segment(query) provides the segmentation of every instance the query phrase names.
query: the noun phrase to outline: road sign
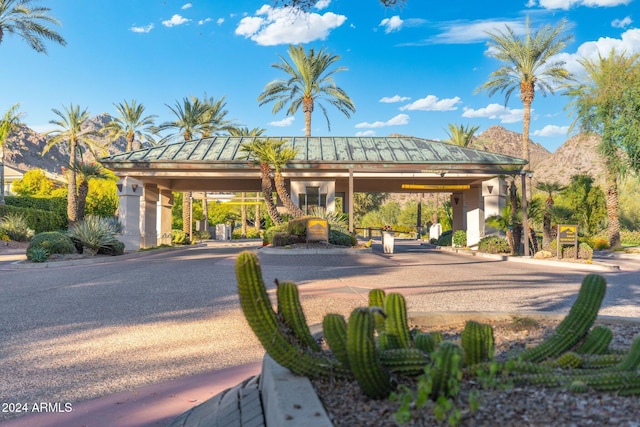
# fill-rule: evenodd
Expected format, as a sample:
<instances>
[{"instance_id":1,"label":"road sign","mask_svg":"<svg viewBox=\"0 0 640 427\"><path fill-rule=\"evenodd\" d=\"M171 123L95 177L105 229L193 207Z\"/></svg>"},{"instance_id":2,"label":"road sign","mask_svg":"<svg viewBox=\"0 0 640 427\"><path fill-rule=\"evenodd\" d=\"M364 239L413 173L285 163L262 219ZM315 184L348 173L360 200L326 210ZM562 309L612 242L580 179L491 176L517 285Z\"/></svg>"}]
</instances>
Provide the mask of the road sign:
<instances>
[{"instance_id":1,"label":"road sign","mask_svg":"<svg viewBox=\"0 0 640 427\"><path fill-rule=\"evenodd\" d=\"M574 244L577 242L578 232L578 225L558 225L558 242L561 244Z\"/></svg>"}]
</instances>

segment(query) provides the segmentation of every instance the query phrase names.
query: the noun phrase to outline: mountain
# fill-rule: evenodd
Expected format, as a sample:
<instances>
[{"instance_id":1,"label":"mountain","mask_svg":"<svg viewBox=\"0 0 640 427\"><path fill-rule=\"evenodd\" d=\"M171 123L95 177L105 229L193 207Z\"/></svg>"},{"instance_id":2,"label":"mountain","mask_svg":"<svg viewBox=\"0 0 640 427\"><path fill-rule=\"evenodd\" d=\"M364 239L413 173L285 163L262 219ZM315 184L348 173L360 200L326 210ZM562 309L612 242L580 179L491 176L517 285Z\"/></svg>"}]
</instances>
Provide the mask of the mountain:
<instances>
[{"instance_id":1,"label":"mountain","mask_svg":"<svg viewBox=\"0 0 640 427\"><path fill-rule=\"evenodd\" d=\"M59 145L53 146L44 156L42 154L47 142L47 137L32 130L26 126L20 125L18 131L11 134L4 149L4 160L6 164L22 171L38 168L61 176L63 167L67 167L69 162L68 147ZM98 156L123 152L126 148L126 142L123 137L109 145L109 138L101 137L93 138L102 145L107 146L107 153L98 153ZM83 127L83 131L97 131L113 120L111 116L103 113L88 120ZM83 154L84 161L90 162L95 161L95 157L89 152Z\"/></svg>"},{"instance_id":2,"label":"mountain","mask_svg":"<svg viewBox=\"0 0 640 427\"><path fill-rule=\"evenodd\" d=\"M492 126L477 136L468 147L488 151L520 158L522 157L522 134L510 131L500 126ZM529 139L529 153L532 170L537 170L537 166L550 158L552 154L541 145Z\"/></svg>"}]
</instances>

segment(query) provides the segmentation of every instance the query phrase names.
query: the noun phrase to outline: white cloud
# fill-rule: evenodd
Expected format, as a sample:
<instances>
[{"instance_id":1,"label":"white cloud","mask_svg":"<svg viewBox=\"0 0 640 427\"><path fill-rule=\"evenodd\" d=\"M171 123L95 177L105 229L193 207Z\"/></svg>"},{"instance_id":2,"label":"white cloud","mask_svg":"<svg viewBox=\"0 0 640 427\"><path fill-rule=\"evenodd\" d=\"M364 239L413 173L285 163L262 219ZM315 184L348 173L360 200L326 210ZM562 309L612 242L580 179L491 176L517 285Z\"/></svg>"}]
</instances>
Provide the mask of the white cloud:
<instances>
[{"instance_id":1,"label":"white cloud","mask_svg":"<svg viewBox=\"0 0 640 427\"><path fill-rule=\"evenodd\" d=\"M576 52L572 54L566 53L559 54L550 59L550 61L565 61L565 68L571 73L578 76L583 72L583 68L577 61L581 59L586 59L594 61L598 61L598 54L604 57L608 56L612 49L619 53L624 52L629 55L640 53L640 28L626 30L619 39L608 37L602 37L595 41L586 42L579 46Z\"/></svg>"},{"instance_id":2,"label":"white cloud","mask_svg":"<svg viewBox=\"0 0 640 427\"><path fill-rule=\"evenodd\" d=\"M391 97L384 97L379 100L379 102L386 103L393 103L402 102L410 100L410 97L408 97L397 95L395 95Z\"/></svg>"},{"instance_id":3,"label":"white cloud","mask_svg":"<svg viewBox=\"0 0 640 427\"><path fill-rule=\"evenodd\" d=\"M295 119L295 117L291 116L290 116L278 121L273 121L268 123L269 125L277 127L287 127L292 125Z\"/></svg>"},{"instance_id":4,"label":"white cloud","mask_svg":"<svg viewBox=\"0 0 640 427\"><path fill-rule=\"evenodd\" d=\"M523 109L510 109L501 104L492 103L486 107L478 109L473 109L465 107L462 117L469 118L478 118L499 119L501 123L515 123L523 120Z\"/></svg>"},{"instance_id":5,"label":"white cloud","mask_svg":"<svg viewBox=\"0 0 640 427\"><path fill-rule=\"evenodd\" d=\"M340 26L346 21L347 17L329 12L322 14L304 12L299 10L293 11L288 8L275 8L265 4L252 16L248 16L242 19L234 33L250 39L263 46L270 46L282 44L297 44L326 39L330 31Z\"/></svg>"},{"instance_id":6,"label":"white cloud","mask_svg":"<svg viewBox=\"0 0 640 427\"><path fill-rule=\"evenodd\" d=\"M148 33L154 28L154 24L149 24L149 25L141 27L139 26L134 26L130 28L131 31L135 33Z\"/></svg>"},{"instance_id":7,"label":"white cloud","mask_svg":"<svg viewBox=\"0 0 640 427\"><path fill-rule=\"evenodd\" d=\"M542 8L549 9L557 9L568 10L572 7L586 6L587 7L611 7L628 4L633 0L540 0L539 4Z\"/></svg>"},{"instance_id":8,"label":"white cloud","mask_svg":"<svg viewBox=\"0 0 640 427\"><path fill-rule=\"evenodd\" d=\"M192 3L186 3L180 8L183 10L185 10L191 8L193 6Z\"/></svg>"},{"instance_id":9,"label":"white cloud","mask_svg":"<svg viewBox=\"0 0 640 427\"><path fill-rule=\"evenodd\" d=\"M376 132L371 130L366 130L368 131L362 131L356 132L355 136L362 137L372 137L376 135Z\"/></svg>"},{"instance_id":10,"label":"white cloud","mask_svg":"<svg viewBox=\"0 0 640 427\"><path fill-rule=\"evenodd\" d=\"M198 25L204 25L204 24L212 21L212 19L208 17L204 19L198 21Z\"/></svg>"},{"instance_id":11,"label":"white cloud","mask_svg":"<svg viewBox=\"0 0 640 427\"><path fill-rule=\"evenodd\" d=\"M546 125L546 126L539 130L534 131L533 134L535 136L547 137L560 136L565 136L568 134L569 126Z\"/></svg>"},{"instance_id":12,"label":"white cloud","mask_svg":"<svg viewBox=\"0 0 640 427\"><path fill-rule=\"evenodd\" d=\"M614 19L611 23L612 27L617 28L624 28L628 26L633 22L630 17L631 16L626 16L625 18L621 19Z\"/></svg>"},{"instance_id":13,"label":"white cloud","mask_svg":"<svg viewBox=\"0 0 640 427\"><path fill-rule=\"evenodd\" d=\"M218 20L217 18L217 22L216 20L217 25L222 25L225 21L225 19L223 18L219 18Z\"/></svg>"},{"instance_id":14,"label":"white cloud","mask_svg":"<svg viewBox=\"0 0 640 427\"><path fill-rule=\"evenodd\" d=\"M319 0L315 5L314 7L318 10L321 10L326 8L330 5L331 1L332 0Z\"/></svg>"},{"instance_id":15,"label":"white cloud","mask_svg":"<svg viewBox=\"0 0 640 427\"><path fill-rule=\"evenodd\" d=\"M384 122L380 121L372 122L374 123L363 122L355 125L356 128L379 128L383 127L401 125L405 125L409 123L410 117L406 114L399 114L394 117Z\"/></svg>"},{"instance_id":16,"label":"white cloud","mask_svg":"<svg viewBox=\"0 0 640 427\"><path fill-rule=\"evenodd\" d=\"M395 31L400 31L403 25L403 20L397 15L390 18L385 18L380 22L379 26L385 27L385 33L388 34Z\"/></svg>"},{"instance_id":17,"label":"white cloud","mask_svg":"<svg viewBox=\"0 0 640 427\"><path fill-rule=\"evenodd\" d=\"M457 109L456 104L460 104L461 98L457 97L447 99L443 99L439 100L435 95L429 95L424 98L417 100L400 108L401 111L409 110L434 111L444 111L455 110Z\"/></svg>"},{"instance_id":18,"label":"white cloud","mask_svg":"<svg viewBox=\"0 0 640 427\"><path fill-rule=\"evenodd\" d=\"M162 21L162 24L167 27L171 27L181 25L191 21L192 20L183 17L180 15L176 14L175 13L170 20L166 20Z\"/></svg>"},{"instance_id":19,"label":"white cloud","mask_svg":"<svg viewBox=\"0 0 640 427\"><path fill-rule=\"evenodd\" d=\"M434 37L423 42L423 44L467 44L483 42L489 38L487 32L505 31L507 25L518 35L526 34L526 25L524 20L479 20L477 21L456 21L446 22L441 25L443 31Z\"/></svg>"}]
</instances>

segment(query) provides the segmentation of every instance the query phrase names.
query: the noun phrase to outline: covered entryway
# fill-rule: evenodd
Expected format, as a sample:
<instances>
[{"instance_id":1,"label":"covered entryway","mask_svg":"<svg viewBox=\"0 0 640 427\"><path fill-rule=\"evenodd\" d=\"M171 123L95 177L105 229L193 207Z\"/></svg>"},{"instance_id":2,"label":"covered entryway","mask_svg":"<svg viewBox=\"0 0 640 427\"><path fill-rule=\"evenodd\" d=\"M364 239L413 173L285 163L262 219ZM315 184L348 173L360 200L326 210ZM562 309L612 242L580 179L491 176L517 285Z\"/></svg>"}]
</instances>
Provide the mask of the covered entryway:
<instances>
[{"instance_id":1,"label":"covered entryway","mask_svg":"<svg viewBox=\"0 0 640 427\"><path fill-rule=\"evenodd\" d=\"M411 137L268 137L275 140L284 140L297 150L297 155L283 170L293 201L299 204L308 199L311 190L330 209L334 206L336 195L344 195L344 210L350 214L350 229L353 230L353 192L450 192L454 219L453 228L467 230L468 246L474 246L485 234L484 218L498 213L506 205L507 189L503 176L523 174L526 162L522 159L440 142ZM241 145L267 137L239 137L217 136L119 154L104 158L100 161L119 177L118 192L120 199L119 217L124 227L125 246L130 250L170 243L172 191L211 192L261 192L260 168L241 151Z\"/></svg>"}]
</instances>

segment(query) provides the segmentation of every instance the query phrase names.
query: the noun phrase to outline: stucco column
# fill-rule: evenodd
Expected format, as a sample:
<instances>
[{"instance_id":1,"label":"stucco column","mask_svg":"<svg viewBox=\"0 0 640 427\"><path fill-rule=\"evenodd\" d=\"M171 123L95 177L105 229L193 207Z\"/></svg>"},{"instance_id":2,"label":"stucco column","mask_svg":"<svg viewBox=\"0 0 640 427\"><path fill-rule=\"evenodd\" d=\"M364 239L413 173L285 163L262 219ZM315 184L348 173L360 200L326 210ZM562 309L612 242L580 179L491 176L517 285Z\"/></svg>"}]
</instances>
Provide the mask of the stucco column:
<instances>
[{"instance_id":1,"label":"stucco column","mask_svg":"<svg viewBox=\"0 0 640 427\"><path fill-rule=\"evenodd\" d=\"M463 192L456 192L451 195L450 199L450 203L453 211L453 218L452 229L454 232L458 230L466 230L466 221L465 200Z\"/></svg>"},{"instance_id":2,"label":"stucco column","mask_svg":"<svg viewBox=\"0 0 640 427\"><path fill-rule=\"evenodd\" d=\"M467 226L467 246L471 248L477 247L477 245L482 237L484 237L484 210L481 187L473 187L465 192L465 198Z\"/></svg>"},{"instance_id":3,"label":"stucco column","mask_svg":"<svg viewBox=\"0 0 640 427\"><path fill-rule=\"evenodd\" d=\"M126 177L119 180L117 184L117 194L119 198L119 203L118 214L119 220L122 225L122 236L120 238L125 245L125 250L139 250L141 242L140 221L140 212L141 198L143 190L142 182L130 177Z\"/></svg>"},{"instance_id":4,"label":"stucco column","mask_svg":"<svg viewBox=\"0 0 640 427\"><path fill-rule=\"evenodd\" d=\"M147 248L157 246L158 242L157 228L157 205L159 198L159 191L157 185L153 184L145 184L144 187L142 207L141 211L142 215L141 227L142 231L141 248Z\"/></svg>"},{"instance_id":5,"label":"stucco column","mask_svg":"<svg viewBox=\"0 0 640 427\"><path fill-rule=\"evenodd\" d=\"M172 208L174 201L173 193L169 190L160 190L159 194L158 213L158 245L171 245L172 213Z\"/></svg>"},{"instance_id":6,"label":"stucco column","mask_svg":"<svg viewBox=\"0 0 640 427\"><path fill-rule=\"evenodd\" d=\"M485 181L482 184L482 194L484 201L484 219L494 216L502 215L503 210L507 204L507 184L504 179L498 177ZM496 235L500 234L500 230L489 226L485 224L485 235Z\"/></svg>"}]
</instances>

